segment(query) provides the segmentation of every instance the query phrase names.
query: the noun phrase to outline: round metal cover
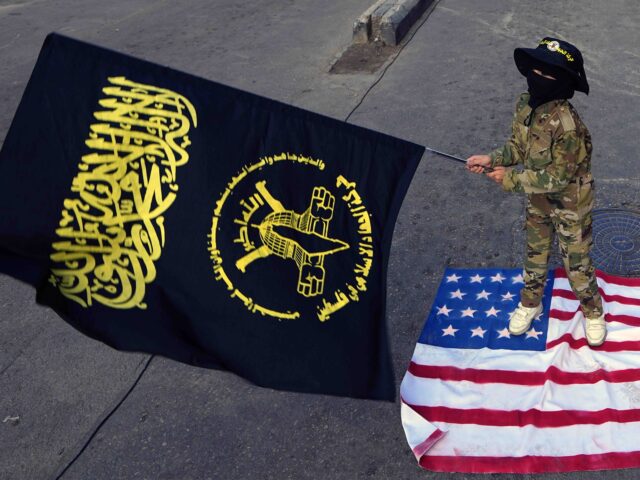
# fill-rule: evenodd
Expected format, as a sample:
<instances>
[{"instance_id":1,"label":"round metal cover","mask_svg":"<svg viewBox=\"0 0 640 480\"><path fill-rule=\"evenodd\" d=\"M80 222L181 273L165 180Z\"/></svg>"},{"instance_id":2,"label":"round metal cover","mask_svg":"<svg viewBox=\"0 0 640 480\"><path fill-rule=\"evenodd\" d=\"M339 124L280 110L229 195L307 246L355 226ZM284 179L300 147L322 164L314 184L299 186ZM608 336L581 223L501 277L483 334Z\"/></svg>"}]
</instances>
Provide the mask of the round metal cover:
<instances>
[{"instance_id":1,"label":"round metal cover","mask_svg":"<svg viewBox=\"0 0 640 480\"><path fill-rule=\"evenodd\" d=\"M593 213L593 245L591 256L596 268L608 273L627 277L640 276L640 213L622 209L595 209Z\"/></svg>"}]
</instances>

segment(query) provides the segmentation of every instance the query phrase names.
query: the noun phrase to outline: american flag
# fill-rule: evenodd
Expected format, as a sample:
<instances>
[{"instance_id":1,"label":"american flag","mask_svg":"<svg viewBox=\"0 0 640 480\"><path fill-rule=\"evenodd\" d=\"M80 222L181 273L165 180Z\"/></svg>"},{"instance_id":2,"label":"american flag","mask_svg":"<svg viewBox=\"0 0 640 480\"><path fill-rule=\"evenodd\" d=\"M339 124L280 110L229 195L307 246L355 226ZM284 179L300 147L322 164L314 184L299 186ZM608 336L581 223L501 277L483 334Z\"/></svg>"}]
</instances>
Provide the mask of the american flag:
<instances>
[{"instance_id":1,"label":"american flag","mask_svg":"<svg viewBox=\"0 0 640 480\"><path fill-rule=\"evenodd\" d=\"M596 349L588 347L583 328L584 318L563 269L550 270L543 301L543 313L534 321L529 331L519 336L510 335L507 328L510 313L516 308L523 282L521 269L447 269L401 385L401 418L408 442L422 468L438 471L478 473L531 473L640 467L640 290L640 279L621 278L597 271L598 283L603 297L608 333L605 343Z\"/></svg>"}]
</instances>

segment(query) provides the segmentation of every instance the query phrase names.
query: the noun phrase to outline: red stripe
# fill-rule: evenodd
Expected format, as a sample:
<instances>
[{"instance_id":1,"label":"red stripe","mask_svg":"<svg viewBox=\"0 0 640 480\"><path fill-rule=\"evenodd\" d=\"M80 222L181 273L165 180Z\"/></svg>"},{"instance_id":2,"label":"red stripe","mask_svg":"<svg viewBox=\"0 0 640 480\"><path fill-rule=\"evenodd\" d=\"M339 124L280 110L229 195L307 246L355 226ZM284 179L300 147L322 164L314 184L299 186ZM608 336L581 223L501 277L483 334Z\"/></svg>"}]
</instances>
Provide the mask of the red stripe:
<instances>
[{"instance_id":1,"label":"red stripe","mask_svg":"<svg viewBox=\"0 0 640 480\"><path fill-rule=\"evenodd\" d=\"M563 289L558 289L554 288L551 294L555 297L559 297L571 300L577 300L577 298L573 292L574 291Z\"/></svg>"},{"instance_id":2,"label":"red stripe","mask_svg":"<svg viewBox=\"0 0 640 480\"><path fill-rule=\"evenodd\" d=\"M562 321L567 321L573 319L578 310L572 311L574 312L569 311L553 309L551 309L549 313L549 317L553 319L556 319Z\"/></svg>"},{"instance_id":3,"label":"red stripe","mask_svg":"<svg viewBox=\"0 0 640 480\"><path fill-rule=\"evenodd\" d=\"M640 326L640 317L633 316L627 315L618 315L606 314L606 322L617 322L632 326Z\"/></svg>"},{"instance_id":4,"label":"red stripe","mask_svg":"<svg viewBox=\"0 0 640 480\"><path fill-rule=\"evenodd\" d=\"M590 347L596 350L608 352L633 351L640 351L640 341L618 341L620 342L605 341L605 343L597 347ZM546 349L550 349L562 343L566 343L570 348L575 349L583 348L588 345L586 338L575 339L570 333L567 333L558 338L547 343Z\"/></svg>"},{"instance_id":5,"label":"red stripe","mask_svg":"<svg viewBox=\"0 0 640 480\"><path fill-rule=\"evenodd\" d=\"M600 291L601 296L605 302L618 302L623 304L636 306L640 306L640 299L627 297L620 295L616 295L606 294L601 288ZM563 289L553 289L552 293L554 297L559 297L571 300L577 300L577 298L573 292L574 291Z\"/></svg>"},{"instance_id":6,"label":"red stripe","mask_svg":"<svg viewBox=\"0 0 640 480\"><path fill-rule=\"evenodd\" d=\"M418 460L438 441L447 433L437 428L427 439L416 446L412 450L414 454Z\"/></svg>"},{"instance_id":7,"label":"red stripe","mask_svg":"<svg viewBox=\"0 0 640 480\"><path fill-rule=\"evenodd\" d=\"M609 303L614 302L618 302L627 305L640 306L640 298L631 298L620 295L615 295L607 294L600 289L601 296L604 301Z\"/></svg>"},{"instance_id":8,"label":"red stripe","mask_svg":"<svg viewBox=\"0 0 640 480\"><path fill-rule=\"evenodd\" d=\"M596 276L601 279L610 284L615 284L623 286L636 287L640 287L640 278L628 278L611 275L604 272L600 270L596 270ZM567 274L563 268L559 268L555 270L555 278L568 278Z\"/></svg>"},{"instance_id":9,"label":"red stripe","mask_svg":"<svg viewBox=\"0 0 640 480\"><path fill-rule=\"evenodd\" d=\"M606 313L606 322L617 322L625 324L631 326L640 326L640 316L622 315L617 315ZM552 309L549 314L549 317L552 319L562 321L568 321L573 319L578 310L572 311L568 311Z\"/></svg>"},{"instance_id":10,"label":"red stripe","mask_svg":"<svg viewBox=\"0 0 640 480\"><path fill-rule=\"evenodd\" d=\"M565 472L585 470L602 470L640 467L640 452L612 452L610 453L554 457L550 456L497 457L457 456L423 456L420 460L420 466L424 469L443 472L486 473L528 473Z\"/></svg>"},{"instance_id":11,"label":"red stripe","mask_svg":"<svg viewBox=\"0 0 640 480\"><path fill-rule=\"evenodd\" d=\"M530 425L541 428L550 428L570 426L581 424L598 425L608 422L626 423L640 421L640 409L621 410L609 408L597 411L568 410L552 411L542 411L537 409L521 410L499 410L478 408L472 409L462 409L439 406L426 406L406 404L430 422L444 422L452 424L470 424L492 426L521 426Z\"/></svg>"},{"instance_id":12,"label":"red stripe","mask_svg":"<svg viewBox=\"0 0 640 480\"><path fill-rule=\"evenodd\" d=\"M423 365L411 362L408 371L414 376L422 378L431 378L446 381L470 381L478 384L497 383L518 385L537 386L543 385L549 381L561 385L584 384L594 384L600 381L605 381L611 383L616 383L640 381L640 369L631 369L608 371L601 369L590 372L565 372L554 366L550 366L546 371L533 372L529 371L485 370L481 369L463 368L448 366L439 366Z\"/></svg>"}]
</instances>

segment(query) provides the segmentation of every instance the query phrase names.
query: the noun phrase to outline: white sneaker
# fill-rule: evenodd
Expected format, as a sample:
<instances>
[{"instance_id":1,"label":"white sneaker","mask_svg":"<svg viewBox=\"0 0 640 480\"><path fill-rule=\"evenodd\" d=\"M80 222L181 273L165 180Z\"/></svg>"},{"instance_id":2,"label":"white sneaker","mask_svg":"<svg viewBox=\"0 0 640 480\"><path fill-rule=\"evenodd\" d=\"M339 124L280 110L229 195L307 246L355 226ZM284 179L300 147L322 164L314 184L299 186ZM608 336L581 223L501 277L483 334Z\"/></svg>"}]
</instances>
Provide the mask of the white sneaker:
<instances>
[{"instance_id":1,"label":"white sneaker","mask_svg":"<svg viewBox=\"0 0 640 480\"><path fill-rule=\"evenodd\" d=\"M603 344L607 333L606 326L605 317L603 313L601 316L594 318L586 318L585 327L585 332L588 344L591 346L599 346Z\"/></svg>"},{"instance_id":2,"label":"white sneaker","mask_svg":"<svg viewBox=\"0 0 640 480\"><path fill-rule=\"evenodd\" d=\"M526 332L535 318L542 312L542 305L540 304L536 307L526 307L519 303L516 309L511 314L508 329L511 334L516 335L520 335Z\"/></svg>"}]
</instances>

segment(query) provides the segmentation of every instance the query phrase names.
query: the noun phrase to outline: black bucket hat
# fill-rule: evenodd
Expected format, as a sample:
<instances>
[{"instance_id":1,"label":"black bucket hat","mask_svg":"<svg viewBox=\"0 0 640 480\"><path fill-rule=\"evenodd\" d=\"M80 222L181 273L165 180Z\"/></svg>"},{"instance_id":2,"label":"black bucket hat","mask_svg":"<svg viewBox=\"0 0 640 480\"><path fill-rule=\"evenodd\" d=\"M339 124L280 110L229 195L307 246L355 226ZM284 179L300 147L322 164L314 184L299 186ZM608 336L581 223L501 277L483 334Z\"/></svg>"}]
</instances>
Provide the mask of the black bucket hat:
<instances>
[{"instance_id":1,"label":"black bucket hat","mask_svg":"<svg viewBox=\"0 0 640 480\"><path fill-rule=\"evenodd\" d=\"M583 65L583 59L581 54L577 47L565 41L549 37L544 37L536 48L516 48L514 51L514 59L517 67L521 74L526 76L531 69L541 65L545 65L568 72L576 81L575 91L576 90L589 94L589 87Z\"/></svg>"}]
</instances>

